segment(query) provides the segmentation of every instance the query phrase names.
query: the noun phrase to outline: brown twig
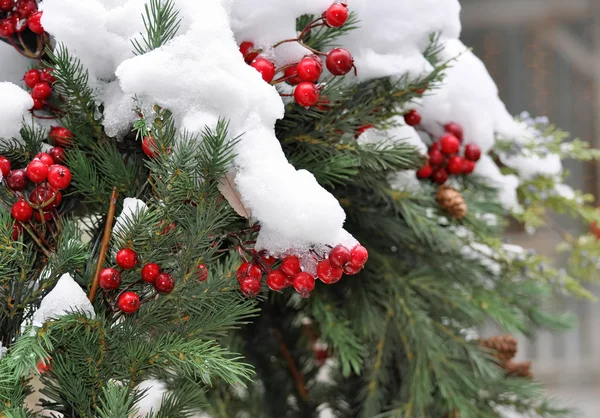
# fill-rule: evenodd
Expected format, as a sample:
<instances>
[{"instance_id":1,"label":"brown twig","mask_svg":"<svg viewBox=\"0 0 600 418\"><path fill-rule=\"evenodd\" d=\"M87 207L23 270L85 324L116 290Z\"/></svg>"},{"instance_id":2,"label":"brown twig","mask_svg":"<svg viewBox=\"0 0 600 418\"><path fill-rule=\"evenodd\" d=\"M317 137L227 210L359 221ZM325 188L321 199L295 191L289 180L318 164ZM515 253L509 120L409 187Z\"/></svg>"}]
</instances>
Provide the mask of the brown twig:
<instances>
[{"instance_id":1,"label":"brown twig","mask_svg":"<svg viewBox=\"0 0 600 418\"><path fill-rule=\"evenodd\" d=\"M110 240L112 229L112 223L114 218L118 196L118 189L114 186L110 199L106 222L96 269L88 298L93 304L98 288L99 276L104 264Z\"/></svg>"},{"instance_id":2,"label":"brown twig","mask_svg":"<svg viewBox=\"0 0 600 418\"><path fill-rule=\"evenodd\" d=\"M308 396L308 392L302 375L299 371L295 364L293 359L285 343L280 331L276 328L272 328L272 331L280 346L282 353L288 364L290 371L295 379L298 393L303 402L307 403L309 399Z\"/></svg>"}]
</instances>

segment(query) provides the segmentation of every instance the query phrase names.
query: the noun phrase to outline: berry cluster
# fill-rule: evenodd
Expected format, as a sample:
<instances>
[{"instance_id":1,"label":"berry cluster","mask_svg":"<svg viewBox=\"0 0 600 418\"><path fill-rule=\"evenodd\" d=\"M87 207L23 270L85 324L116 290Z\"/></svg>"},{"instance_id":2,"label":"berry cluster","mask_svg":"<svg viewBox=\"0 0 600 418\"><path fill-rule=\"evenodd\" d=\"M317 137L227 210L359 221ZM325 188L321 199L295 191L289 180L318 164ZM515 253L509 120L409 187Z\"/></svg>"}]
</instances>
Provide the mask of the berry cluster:
<instances>
[{"instance_id":1,"label":"berry cluster","mask_svg":"<svg viewBox=\"0 0 600 418\"><path fill-rule=\"evenodd\" d=\"M16 34L18 34L28 29L36 35L43 35L45 31L41 23L42 12L38 10L37 3L33 0L0 0L0 37L10 39Z\"/></svg>"},{"instance_id":2,"label":"berry cluster","mask_svg":"<svg viewBox=\"0 0 600 418\"><path fill-rule=\"evenodd\" d=\"M278 261L274 257L262 255L258 257L255 253L254 262L244 261L237 270L236 276L242 291L246 296L253 297L259 294L262 286L261 282L263 275L267 274L266 283L271 290L280 291L291 286L304 298L308 297L314 288L316 283L315 276L302 270L300 259L295 255L289 255L283 258L277 269L270 268ZM332 249L326 258L314 255L318 262L316 275L324 284L334 284L342 278L343 274L354 275L361 271L368 259L368 251L358 243L352 250L340 245Z\"/></svg>"},{"instance_id":3,"label":"berry cluster","mask_svg":"<svg viewBox=\"0 0 600 418\"><path fill-rule=\"evenodd\" d=\"M322 16L307 25L297 38L282 41L273 46L273 48L287 42L297 42L313 52L313 53L302 58L299 62L286 65L277 69L274 63L261 54L263 50L255 48L254 42L246 41L241 43L240 50L246 62L260 73L264 81L273 84L286 82L295 87L293 94L295 101L300 105L306 107L318 105L320 97L320 88L317 84L323 72L323 63L320 56L325 57L325 64L330 73L336 76L341 76L350 72L354 68L354 61L351 53L342 48L334 48L326 54L311 48L303 43L303 39L312 29L322 26L337 28L341 27L348 21L349 13L345 3L334 3L324 12ZM281 77L274 79L277 73L282 73Z\"/></svg>"},{"instance_id":4,"label":"berry cluster","mask_svg":"<svg viewBox=\"0 0 600 418\"><path fill-rule=\"evenodd\" d=\"M175 286L175 280L173 276L165 271L156 263L145 263L141 269L140 274L140 280L128 286L116 297L118 309L123 312L129 314L136 312L140 307L142 302L138 294L130 290L133 285L140 284L151 284L156 292L163 295L171 293ZM121 270L112 267L106 268L100 271L98 284L106 293L120 288L121 282L121 271L131 270L135 268L139 263L139 258L137 253L132 248L123 248L116 253L116 263ZM200 264L197 268L196 276L199 281L205 281L208 276L208 267L204 264Z\"/></svg>"},{"instance_id":5,"label":"berry cluster","mask_svg":"<svg viewBox=\"0 0 600 418\"><path fill-rule=\"evenodd\" d=\"M444 126L445 132L441 137L430 146L428 151L429 157L428 163L416 172L419 179L430 179L436 183L443 184L447 182L450 175L466 175L471 174L474 170L477 162L481 156L481 151L478 145L472 143L464 146L462 144L464 136L462 125L453 122ZM422 117L417 111L412 110L403 116L407 125L416 127L420 125ZM462 150L463 155L460 154Z\"/></svg>"},{"instance_id":6,"label":"berry cluster","mask_svg":"<svg viewBox=\"0 0 600 418\"><path fill-rule=\"evenodd\" d=\"M53 219L55 215L54 211L60 204L62 200L62 191L70 185L72 178L70 170L65 166L57 163L64 163L65 151L62 147L54 147L48 153L40 152L28 164L25 169L11 169L11 163L5 156L0 156L0 171L7 187L17 199L11 210L11 214L16 221L26 223L33 218L38 222L44 223ZM34 184L32 190L27 194L28 183ZM15 227L15 231L20 231L20 225Z\"/></svg>"},{"instance_id":7,"label":"berry cluster","mask_svg":"<svg viewBox=\"0 0 600 418\"><path fill-rule=\"evenodd\" d=\"M33 106L31 110L44 110L48 105L48 101L52 95L53 91L52 85L56 80L52 74L53 70L52 68L46 68L41 70L35 69L31 69L25 73L23 79L27 87L31 89L30 94L33 100Z\"/></svg>"}]
</instances>

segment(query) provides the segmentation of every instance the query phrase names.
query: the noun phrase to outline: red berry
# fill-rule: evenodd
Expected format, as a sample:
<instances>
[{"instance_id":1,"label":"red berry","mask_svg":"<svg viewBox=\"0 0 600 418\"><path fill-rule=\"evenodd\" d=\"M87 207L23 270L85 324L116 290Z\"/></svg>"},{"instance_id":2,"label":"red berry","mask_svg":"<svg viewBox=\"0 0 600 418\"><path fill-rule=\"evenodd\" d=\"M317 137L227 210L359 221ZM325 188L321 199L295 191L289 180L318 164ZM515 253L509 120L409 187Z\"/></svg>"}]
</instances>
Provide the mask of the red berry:
<instances>
[{"instance_id":1,"label":"red berry","mask_svg":"<svg viewBox=\"0 0 600 418\"><path fill-rule=\"evenodd\" d=\"M7 177L10 174L11 164L7 157L2 156L0 156L0 172L3 178Z\"/></svg>"},{"instance_id":2,"label":"red berry","mask_svg":"<svg viewBox=\"0 0 600 418\"><path fill-rule=\"evenodd\" d=\"M62 200L62 196L61 192L46 184L38 184L31 192L29 198L30 202L39 207L43 209L51 209L58 206Z\"/></svg>"},{"instance_id":3,"label":"red berry","mask_svg":"<svg viewBox=\"0 0 600 418\"><path fill-rule=\"evenodd\" d=\"M145 136L142 141L142 149L145 154L150 158L154 158L158 156L159 156L159 149L154 138L151 135Z\"/></svg>"},{"instance_id":4,"label":"red berry","mask_svg":"<svg viewBox=\"0 0 600 418\"><path fill-rule=\"evenodd\" d=\"M137 265L138 261L138 256L136 252L132 249L128 248L124 248L117 252L116 258L116 262L121 268L126 269L132 269Z\"/></svg>"},{"instance_id":5,"label":"red berry","mask_svg":"<svg viewBox=\"0 0 600 418\"><path fill-rule=\"evenodd\" d=\"M315 84L308 82L302 82L297 85L294 91L294 97L296 102L300 105L305 107L309 107L314 105L318 102L320 93L318 88Z\"/></svg>"},{"instance_id":6,"label":"red berry","mask_svg":"<svg viewBox=\"0 0 600 418\"><path fill-rule=\"evenodd\" d=\"M33 208L24 200L21 199L12 205L11 213L14 219L21 222L26 222L30 221L33 215Z\"/></svg>"},{"instance_id":7,"label":"red berry","mask_svg":"<svg viewBox=\"0 0 600 418\"><path fill-rule=\"evenodd\" d=\"M343 268L350 260L350 250L346 247L342 245L338 245L330 251L328 258L330 263L333 267Z\"/></svg>"},{"instance_id":8,"label":"red berry","mask_svg":"<svg viewBox=\"0 0 600 418\"><path fill-rule=\"evenodd\" d=\"M267 254L262 254L264 255L261 255L262 260L269 266L272 266L277 260L276 258L272 256Z\"/></svg>"},{"instance_id":9,"label":"red berry","mask_svg":"<svg viewBox=\"0 0 600 418\"><path fill-rule=\"evenodd\" d=\"M422 179L430 178L433 173L433 168L429 165L427 165L423 167L416 172L417 178Z\"/></svg>"},{"instance_id":10,"label":"red berry","mask_svg":"<svg viewBox=\"0 0 600 418\"><path fill-rule=\"evenodd\" d=\"M45 31L41 23L41 19L43 12L39 11L34 13L27 19L27 25L30 30L34 33L39 35L43 35Z\"/></svg>"},{"instance_id":11,"label":"red berry","mask_svg":"<svg viewBox=\"0 0 600 418\"><path fill-rule=\"evenodd\" d=\"M456 156L452 156L448 161L447 168L446 166L447 170L450 174L458 175L462 174L463 170L463 165L464 161L462 157Z\"/></svg>"},{"instance_id":12,"label":"red berry","mask_svg":"<svg viewBox=\"0 0 600 418\"><path fill-rule=\"evenodd\" d=\"M280 268L283 272L285 274L290 277L294 277L298 273L301 271L300 265L300 261L297 256L293 255L292 256L288 256L284 258Z\"/></svg>"},{"instance_id":13,"label":"red berry","mask_svg":"<svg viewBox=\"0 0 600 418\"><path fill-rule=\"evenodd\" d=\"M241 283L246 277L251 277L260 281L262 278L262 271L258 265L249 263L247 262L243 262L238 269L236 273L236 279Z\"/></svg>"},{"instance_id":14,"label":"red berry","mask_svg":"<svg viewBox=\"0 0 600 418\"><path fill-rule=\"evenodd\" d=\"M0 0L0 11L3 12L9 12L14 8L15 4L15 0Z\"/></svg>"},{"instance_id":15,"label":"red berry","mask_svg":"<svg viewBox=\"0 0 600 418\"><path fill-rule=\"evenodd\" d=\"M481 158L481 151L480 147L476 144L467 144L465 148L464 154L466 159L471 161L476 162Z\"/></svg>"},{"instance_id":16,"label":"red berry","mask_svg":"<svg viewBox=\"0 0 600 418\"><path fill-rule=\"evenodd\" d=\"M265 58L261 57L256 57L258 58L254 59L250 65L254 68L260 73L261 73L262 77L265 82L269 83L273 80L275 73L275 66L272 62Z\"/></svg>"},{"instance_id":17,"label":"red berry","mask_svg":"<svg viewBox=\"0 0 600 418\"><path fill-rule=\"evenodd\" d=\"M36 84L40 82L40 71L36 69L32 69L28 71L24 75L23 79L25 83L29 88L33 88Z\"/></svg>"},{"instance_id":18,"label":"red berry","mask_svg":"<svg viewBox=\"0 0 600 418\"><path fill-rule=\"evenodd\" d=\"M121 274L116 269L112 268L104 268L99 275L99 285L104 291L108 291L118 289L121 283Z\"/></svg>"},{"instance_id":19,"label":"red berry","mask_svg":"<svg viewBox=\"0 0 600 418\"><path fill-rule=\"evenodd\" d=\"M42 211L42 213L41 215L39 211L34 211L33 216L36 222L42 222L42 217L43 215L43 220L47 222L51 220L52 220L53 216L51 211Z\"/></svg>"},{"instance_id":20,"label":"red berry","mask_svg":"<svg viewBox=\"0 0 600 418\"><path fill-rule=\"evenodd\" d=\"M49 83L42 82L38 82L32 89L31 93L31 97L34 99L41 100L45 100L49 99L52 93L52 88Z\"/></svg>"},{"instance_id":21,"label":"red berry","mask_svg":"<svg viewBox=\"0 0 600 418\"><path fill-rule=\"evenodd\" d=\"M60 147L52 147L48 153L56 163L64 163L65 161L66 154L64 148Z\"/></svg>"},{"instance_id":22,"label":"red berry","mask_svg":"<svg viewBox=\"0 0 600 418\"><path fill-rule=\"evenodd\" d=\"M248 276L240 282L241 291L247 296L250 297L254 297L258 295L261 289L261 285L260 281L253 277Z\"/></svg>"},{"instance_id":23,"label":"red berry","mask_svg":"<svg viewBox=\"0 0 600 418\"><path fill-rule=\"evenodd\" d=\"M365 124L367 125L363 125L356 129L355 134L355 138L358 138L363 133L368 130L374 127L373 126L372 124Z\"/></svg>"},{"instance_id":24,"label":"red berry","mask_svg":"<svg viewBox=\"0 0 600 418\"><path fill-rule=\"evenodd\" d=\"M148 263L143 266L143 267L141 271L141 276L143 280L147 283L153 284L158 276L160 275L161 269L159 265L154 263Z\"/></svg>"},{"instance_id":25,"label":"red berry","mask_svg":"<svg viewBox=\"0 0 600 418\"><path fill-rule=\"evenodd\" d=\"M435 141L429 148L429 152L436 151L440 151L441 153L441 145L439 141Z\"/></svg>"},{"instance_id":26,"label":"red berry","mask_svg":"<svg viewBox=\"0 0 600 418\"><path fill-rule=\"evenodd\" d=\"M326 65L329 71L334 75L339 76L344 75L351 71L354 65L354 61L352 56L349 51L342 48L335 48L328 53L326 59Z\"/></svg>"},{"instance_id":27,"label":"red berry","mask_svg":"<svg viewBox=\"0 0 600 418\"><path fill-rule=\"evenodd\" d=\"M23 231L23 228L20 223L16 222L13 223L13 228L12 239L13 241L17 241L20 235L22 235Z\"/></svg>"},{"instance_id":28,"label":"red berry","mask_svg":"<svg viewBox=\"0 0 600 418\"><path fill-rule=\"evenodd\" d=\"M347 264L344 268L343 270L344 274L349 275L355 275L359 273L362 270L363 266L359 266L352 264Z\"/></svg>"},{"instance_id":29,"label":"red berry","mask_svg":"<svg viewBox=\"0 0 600 418\"><path fill-rule=\"evenodd\" d=\"M34 159L27 165L26 172L27 176L31 181L35 183L39 183L45 181L48 177L49 171L49 167L46 163L39 159Z\"/></svg>"},{"instance_id":30,"label":"red berry","mask_svg":"<svg viewBox=\"0 0 600 418\"><path fill-rule=\"evenodd\" d=\"M48 175L48 183L57 189L61 190L66 188L71 184L72 176L70 170L66 167L58 164L54 164L49 168Z\"/></svg>"},{"instance_id":31,"label":"red berry","mask_svg":"<svg viewBox=\"0 0 600 418\"><path fill-rule=\"evenodd\" d=\"M6 183L9 188L14 191L20 191L26 188L28 180L25 171L21 169L15 169L10 172L6 178Z\"/></svg>"},{"instance_id":32,"label":"red berry","mask_svg":"<svg viewBox=\"0 0 600 418\"><path fill-rule=\"evenodd\" d=\"M310 295L315 286L315 278L311 274L304 272L300 272L294 276L293 283L294 287L301 297L306 298Z\"/></svg>"},{"instance_id":33,"label":"red berry","mask_svg":"<svg viewBox=\"0 0 600 418\"><path fill-rule=\"evenodd\" d=\"M404 116L405 122L410 126L416 126L420 124L422 119L421 115L415 110L411 110L406 114Z\"/></svg>"},{"instance_id":34,"label":"red berry","mask_svg":"<svg viewBox=\"0 0 600 418\"><path fill-rule=\"evenodd\" d=\"M440 184L444 184L448 179L449 176L447 172L444 168L440 168L436 170L435 170L432 176L433 181Z\"/></svg>"},{"instance_id":35,"label":"red berry","mask_svg":"<svg viewBox=\"0 0 600 418\"><path fill-rule=\"evenodd\" d=\"M49 134L49 138L52 143L57 146L66 147L72 145L72 140L74 137L73 133L67 129L62 127L55 126L51 128Z\"/></svg>"},{"instance_id":36,"label":"red berry","mask_svg":"<svg viewBox=\"0 0 600 418\"><path fill-rule=\"evenodd\" d=\"M43 152L39 152L41 153L36 154L34 158L35 159L39 159L41 160L49 166L53 165L55 163L53 158L48 154Z\"/></svg>"},{"instance_id":37,"label":"red berry","mask_svg":"<svg viewBox=\"0 0 600 418\"><path fill-rule=\"evenodd\" d=\"M308 57L304 57L297 65L297 74L299 78L303 81L310 82L317 82L321 76L322 70L322 65L318 57L314 56L310 56Z\"/></svg>"},{"instance_id":38,"label":"red berry","mask_svg":"<svg viewBox=\"0 0 600 418\"><path fill-rule=\"evenodd\" d=\"M12 22L15 28L16 32L20 33L27 29L27 20L23 18L20 18L17 14L13 14L11 17Z\"/></svg>"},{"instance_id":39,"label":"red berry","mask_svg":"<svg viewBox=\"0 0 600 418\"><path fill-rule=\"evenodd\" d=\"M44 108L45 106L44 102L40 100L36 99L33 99L33 105L31 109L32 110L40 110Z\"/></svg>"},{"instance_id":40,"label":"red berry","mask_svg":"<svg viewBox=\"0 0 600 418\"><path fill-rule=\"evenodd\" d=\"M40 73L40 81L49 83L50 84L54 83L56 80L53 74L54 69L52 68L44 68Z\"/></svg>"},{"instance_id":41,"label":"red berry","mask_svg":"<svg viewBox=\"0 0 600 418\"><path fill-rule=\"evenodd\" d=\"M447 133L443 135L440 139L440 143L441 147L443 153L447 155L455 154L459 151L460 147L460 142L457 137L452 134Z\"/></svg>"},{"instance_id":42,"label":"red berry","mask_svg":"<svg viewBox=\"0 0 600 418\"><path fill-rule=\"evenodd\" d=\"M136 312L139 308L141 303L139 298L137 294L130 291L128 291L121 294L118 299L118 306L121 311L125 313L130 314Z\"/></svg>"},{"instance_id":43,"label":"red berry","mask_svg":"<svg viewBox=\"0 0 600 418\"><path fill-rule=\"evenodd\" d=\"M350 257L350 264L357 266L361 266L361 267L365 265L368 259L368 253L367 249L363 246L358 244L351 250Z\"/></svg>"},{"instance_id":44,"label":"red berry","mask_svg":"<svg viewBox=\"0 0 600 418\"><path fill-rule=\"evenodd\" d=\"M154 282L154 287L158 293L167 294L171 293L174 288L175 284L175 280L171 274L165 273L160 273Z\"/></svg>"},{"instance_id":45,"label":"red berry","mask_svg":"<svg viewBox=\"0 0 600 418\"><path fill-rule=\"evenodd\" d=\"M198 281L203 282L207 280L208 276L208 267L204 264L199 264L197 267L197 273L196 271Z\"/></svg>"},{"instance_id":46,"label":"red berry","mask_svg":"<svg viewBox=\"0 0 600 418\"><path fill-rule=\"evenodd\" d=\"M302 81L298 76L297 65L294 65L289 67L284 70L284 76L286 77L286 81L290 84L292 85L296 85L302 82Z\"/></svg>"},{"instance_id":47,"label":"red berry","mask_svg":"<svg viewBox=\"0 0 600 418\"><path fill-rule=\"evenodd\" d=\"M329 260L326 259L319 262L317 268L317 277L322 281L327 284L333 284L340 280L343 274L342 268L332 266Z\"/></svg>"},{"instance_id":48,"label":"red berry","mask_svg":"<svg viewBox=\"0 0 600 418\"><path fill-rule=\"evenodd\" d=\"M8 18L1 21L0 22L0 37L8 38L12 36L15 32L15 25L12 19Z\"/></svg>"},{"instance_id":49,"label":"red berry","mask_svg":"<svg viewBox=\"0 0 600 418\"><path fill-rule=\"evenodd\" d=\"M475 167L475 162L470 160L465 160L467 159L463 160L463 171L462 169L463 174L470 174L474 171Z\"/></svg>"},{"instance_id":50,"label":"red berry","mask_svg":"<svg viewBox=\"0 0 600 418\"><path fill-rule=\"evenodd\" d=\"M287 277L282 271L278 270L272 270L267 276L266 282L269 288L275 291L280 291L287 287L288 283Z\"/></svg>"},{"instance_id":51,"label":"red berry","mask_svg":"<svg viewBox=\"0 0 600 418\"><path fill-rule=\"evenodd\" d=\"M260 51L256 51L253 43L248 41L244 41L240 46L240 50L247 64L251 63L258 55Z\"/></svg>"},{"instance_id":52,"label":"red berry","mask_svg":"<svg viewBox=\"0 0 600 418\"><path fill-rule=\"evenodd\" d=\"M438 166L444 163L445 159L445 158L441 151L433 149L429 151L429 161L430 165L434 166Z\"/></svg>"},{"instance_id":53,"label":"red berry","mask_svg":"<svg viewBox=\"0 0 600 418\"><path fill-rule=\"evenodd\" d=\"M444 126L446 132L447 132L453 135L461 142L462 142L464 135L463 129L461 125L457 123L453 122L450 123Z\"/></svg>"},{"instance_id":54,"label":"red berry","mask_svg":"<svg viewBox=\"0 0 600 418\"><path fill-rule=\"evenodd\" d=\"M44 360L40 360L37 364L37 369L40 374L44 374L50 371L52 365L50 359L46 359Z\"/></svg>"},{"instance_id":55,"label":"red berry","mask_svg":"<svg viewBox=\"0 0 600 418\"><path fill-rule=\"evenodd\" d=\"M31 14L37 11L37 5L35 1L33 0L21 0L17 8L17 13L20 17L24 18L28 18Z\"/></svg>"},{"instance_id":56,"label":"red berry","mask_svg":"<svg viewBox=\"0 0 600 418\"><path fill-rule=\"evenodd\" d=\"M325 11L323 16L328 26L335 27L340 27L344 25L348 20L349 14L348 10L345 4L339 3L334 3Z\"/></svg>"}]
</instances>

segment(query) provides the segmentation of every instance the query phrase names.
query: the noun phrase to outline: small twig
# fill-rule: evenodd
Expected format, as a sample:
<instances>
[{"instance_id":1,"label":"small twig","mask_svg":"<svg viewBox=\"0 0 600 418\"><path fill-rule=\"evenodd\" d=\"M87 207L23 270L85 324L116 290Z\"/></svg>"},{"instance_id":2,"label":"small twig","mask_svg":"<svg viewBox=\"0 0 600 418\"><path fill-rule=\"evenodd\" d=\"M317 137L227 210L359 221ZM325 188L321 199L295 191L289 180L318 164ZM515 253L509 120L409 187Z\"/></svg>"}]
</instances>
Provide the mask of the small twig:
<instances>
[{"instance_id":1,"label":"small twig","mask_svg":"<svg viewBox=\"0 0 600 418\"><path fill-rule=\"evenodd\" d=\"M51 254L49 250L45 247L38 237L36 233L34 233L31 227L25 224L21 223L22 226L36 243L48 258L50 258Z\"/></svg>"},{"instance_id":2,"label":"small twig","mask_svg":"<svg viewBox=\"0 0 600 418\"><path fill-rule=\"evenodd\" d=\"M96 269L88 298L93 304L98 288L99 280L99 276L104 264L110 240L112 229L112 224L116 209L116 205L118 198L118 191L117 187L114 187L111 195L104 232Z\"/></svg>"},{"instance_id":3,"label":"small twig","mask_svg":"<svg viewBox=\"0 0 600 418\"><path fill-rule=\"evenodd\" d=\"M289 368L295 380L298 393L303 402L308 403L308 391L307 391L303 376L299 371L295 364L293 359L285 343L280 331L276 328L272 328L272 331L280 346L283 356L286 360Z\"/></svg>"}]
</instances>

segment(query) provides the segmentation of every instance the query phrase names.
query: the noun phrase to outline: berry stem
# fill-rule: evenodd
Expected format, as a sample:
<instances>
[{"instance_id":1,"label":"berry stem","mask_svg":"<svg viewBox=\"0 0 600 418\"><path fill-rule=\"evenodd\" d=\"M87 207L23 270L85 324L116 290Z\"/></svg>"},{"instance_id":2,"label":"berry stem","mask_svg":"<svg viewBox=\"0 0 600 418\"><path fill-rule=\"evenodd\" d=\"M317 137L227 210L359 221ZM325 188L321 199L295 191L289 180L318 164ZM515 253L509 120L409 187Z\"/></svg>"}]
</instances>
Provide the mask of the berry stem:
<instances>
[{"instance_id":1,"label":"berry stem","mask_svg":"<svg viewBox=\"0 0 600 418\"><path fill-rule=\"evenodd\" d=\"M301 399L306 403L309 401L308 392L305 385L304 378L296 366L293 358L292 357L280 331L276 327L272 328L272 332L275 338L278 342L280 346L283 357L286 359L289 368L295 380L298 393Z\"/></svg>"},{"instance_id":2,"label":"berry stem","mask_svg":"<svg viewBox=\"0 0 600 418\"><path fill-rule=\"evenodd\" d=\"M32 52L26 45L26 44L22 38L21 33L22 32L18 32L17 37L18 35L19 42L23 49L23 50L28 58L35 59L39 59L40 57L40 52Z\"/></svg>"},{"instance_id":3,"label":"berry stem","mask_svg":"<svg viewBox=\"0 0 600 418\"><path fill-rule=\"evenodd\" d=\"M109 209L108 210L104 232L96 269L88 297L93 304L99 285L99 276L105 261L111 236L112 226L113 221L116 209L116 206L118 198L118 188L114 186L110 199Z\"/></svg>"},{"instance_id":4,"label":"berry stem","mask_svg":"<svg viewBox=\"0 0 600 418\"><path fill-rule=\"evenodd\" d=\"M50 258L52 254L51 253L42 242L38 236L30 226L19 222L24 229L31 237L34 241L40 248L45 255L46 257Z\"/></svg>"},{"instance_id":5,"label":"berry stem","mask_svg":"<svg viewBox=\"0 0 600 418\"><path fill-rule=\"evenodd\" d=\"M323 17L320 17L307 25L299 35L297 39L300 40L304 37L309 30L319 26L321 26L325 23L323 23L324 19Z\"/></svg>"}]
</instances>

